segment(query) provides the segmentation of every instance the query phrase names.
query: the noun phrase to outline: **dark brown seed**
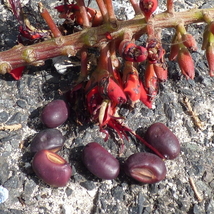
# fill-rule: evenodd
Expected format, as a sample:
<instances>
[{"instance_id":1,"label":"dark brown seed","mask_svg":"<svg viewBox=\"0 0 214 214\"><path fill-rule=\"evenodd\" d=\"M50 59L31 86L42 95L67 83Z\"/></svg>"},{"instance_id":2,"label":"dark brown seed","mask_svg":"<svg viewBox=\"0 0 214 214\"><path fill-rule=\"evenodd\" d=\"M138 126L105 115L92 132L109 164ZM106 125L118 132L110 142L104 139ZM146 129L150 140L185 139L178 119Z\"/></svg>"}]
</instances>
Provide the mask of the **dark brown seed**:
<instances>
[{"instance_id":1,"label":"dark brown seed","mask_svg":"<svg viewBox=\"0 0 214 214\"><path fill-rule=\"evenodd\" d=\"M180 144L177 137L173 134L171 130L163 124L161 123L155 123L149 127L145 135L145 138L147 142L155 148L167 159L173 159L177 157L179 155L180 151Z\"/></svg>"},{"instance_id":2,"label":"dark brown seed","mask_svg":"<svg viewBox=\"0 0 214 214\"><path fill-rule=\"evenodd\" d=\"M46 183L53 186L60 187L66 186L66 185L70 178L72 173L72 169L70 165L60 156L48 150L41 150L35 154L32 164L33 169L37 176L41 179Z\"/></svg>"},{"instance_id":3,"label":"dark brown seed","mask_svg":"<svg viewBox=\"0 0 214 214\"><path fill-rule=\"evenodd\" d=\"M104 148L99 144L95 142L93 142L86 145L83 151L83 155L82 156L83 162L89 171L96 176L102 179L104 179L109 180L114 179L118 176L120 168L118 160L114 157Z\"/></svg>"},{"instance_id":4,"label":"dark brown seed","mask_svg":"<svg viewBox=\"0 0 214 214\"><path fill-rule=\"evenodd\" d=\"M125 161L124 168L126 174L131 177L140 182L150 184L158 182L164 179L166 175L166 169L164 161L156 155L151 153L140 152L132 155Z\"/></svg>"},{"instance_id":5,"label":"dark brown seed","mask_svg":"<svg viewBox=\"0 0 214 214\"><path fill-rule=\"evenodd\" d=\"M35 153L41 150L45 150L43 149L54 151L52 152L56 152L59 151L62 147L64 143L65 140L62 134L59 130L55 129L45 129L38 133L33 139L31 143L30 148L31 152Z\"/></svg>"}]
</instances>

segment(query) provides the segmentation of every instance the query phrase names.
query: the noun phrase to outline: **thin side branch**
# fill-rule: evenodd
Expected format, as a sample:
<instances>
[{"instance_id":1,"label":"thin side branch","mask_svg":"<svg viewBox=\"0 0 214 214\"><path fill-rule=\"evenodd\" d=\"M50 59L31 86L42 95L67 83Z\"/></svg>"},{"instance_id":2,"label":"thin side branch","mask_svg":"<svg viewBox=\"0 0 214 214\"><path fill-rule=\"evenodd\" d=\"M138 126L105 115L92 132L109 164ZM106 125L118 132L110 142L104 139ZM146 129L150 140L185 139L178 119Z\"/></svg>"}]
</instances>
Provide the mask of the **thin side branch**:
<instances>
[{"instance_id":1,"label":"thin side branch","mask_svg":"<svg viewBox=\"0 0 214 214\"><path fill-rule=\"evenodd\" d=\"M50 29L52 33L55 38L58 37L62 36L62 35L59 29L55 23L47 10L43 5L41 2L38 4L40 13L43 18L46 22Z\"/></svg>"},{"instance_id":2,"label":"thin side branch","mask_svg":"<svg viewBox=\"0 0 214 214\"><path fill-rule=\"evenodd\" d=\"M174 0L167 0L167 12L173 14L174 12Z\"/></svg>"}]
</instances>

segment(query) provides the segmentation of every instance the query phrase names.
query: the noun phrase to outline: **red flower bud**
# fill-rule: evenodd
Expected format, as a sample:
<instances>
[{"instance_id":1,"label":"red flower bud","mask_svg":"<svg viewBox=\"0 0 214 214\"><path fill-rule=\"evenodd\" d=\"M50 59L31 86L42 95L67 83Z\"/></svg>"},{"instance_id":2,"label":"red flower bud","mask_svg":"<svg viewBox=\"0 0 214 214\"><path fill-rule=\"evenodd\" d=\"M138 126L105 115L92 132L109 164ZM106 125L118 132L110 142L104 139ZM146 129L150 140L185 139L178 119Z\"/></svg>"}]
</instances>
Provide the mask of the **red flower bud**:
<instances>
[{"instance_id":1,"label":"red flower bud","mask_svg":"<svg viewBox=\"0 0 214 214\"><path fill-rule=\"evenodd\" d=\"M189 79L194 79L195 75L194 62L190 53L186 47L182 47L179 52L177 59L179 66L183 75L188 79L191 78Z\"/></svg>"},{"instance_id":2,"label":"red flower bud","mask_svg":"<svg viewBox=\"0 0 214 214\"><path fill-rule=\"evenodd\" d=\"M197 50L197 44L194 37L190 34L186 33L188 34L183 34L182 37L183 44L189 49L195 51Z\"/></svg>"},{"instance_id":3,"label":"red flower bud","mask_svg":"<svg viewBox=\"0 0 214 214\"><path fill-rule=\"evenodd\" d=\"M139 5L146 19L148 20L152 14L156 9L158 5L158 1L156 0L140 0Z\"/></svg>"},{"instance_id":4,"label":"red flower bud","mask_svg":"<svg viewBox=\"0 0 214 214\"><path fill-rule=\"evenodd\" d=\"M212 45L211 45L207 47L206 50L206 57L208 62L209 68L209 73L211 77L214 77L214 46Z\"/></svg>"}]
</instances>

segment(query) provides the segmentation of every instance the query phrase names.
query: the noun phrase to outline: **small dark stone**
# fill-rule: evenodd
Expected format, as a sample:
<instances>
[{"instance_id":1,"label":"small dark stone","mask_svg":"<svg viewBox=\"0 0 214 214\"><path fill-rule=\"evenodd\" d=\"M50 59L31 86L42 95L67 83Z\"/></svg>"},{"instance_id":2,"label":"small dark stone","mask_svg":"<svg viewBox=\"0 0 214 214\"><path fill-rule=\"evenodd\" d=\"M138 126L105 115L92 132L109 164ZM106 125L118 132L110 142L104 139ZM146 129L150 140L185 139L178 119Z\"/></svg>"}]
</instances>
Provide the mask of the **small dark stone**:
<instances>
[{"instance_id":1,"label":"small dark stone","mask_svg":"<svg viewBox=\"0 0 214 214\"><path fill-rule=\"evenodd\" d=\"M90 181L86 181L84 182L80 182L80 185L87 189L88 190L92 190L96 187L94 183L95 182Z\"/></svg>"},{"instance_id":2,"label":"small dark stone","mask_svg":"<svg viewBox=\"0 0 214 214\"><path fill-rule=\"evenodd\" d=\"M123 188L120 186L118 186L114 188L111 190L112 195L115 199L123 201L121 200L123 200L123 196L124 192L123 194Z\"/></svg>"},{"instance_id":3,"label":"small dark stone","mask_svg":"<svg viewBox=\"0 0 214 214\"><path fill-rule=\"evenodd\" d=\"M22 115L23 117L22 113L18 112L17 112L8 120L7 124L10 125L14 124L21 123L22 119Z\"/></svg>"},{"instance_id":4,"label":"small dark stone","mask_svg":"<svg viewBox=\"0 0 214 214\"><path fill-rule=\"evenodd\" d=\"M7 163L5 158L0 156L0 167L1 171L0 176L0 184L2 184L8 179L9 173L9 167L8 163Z\"/></svg>"},{"instance_id":5,"label":"small dark stone","mask_svg":"<svg viewBox=\"0 0 214 214\"><path fill-rule=\"evenodd\" d=\"M65 191L68 198L72 193L74 191L68 187L67 187Z\"/></svg>"},{"instance_id":6,"label":"small dark stone","mask_svg":"<svg viewBox=\"0 0 214 214\"><path fill-rule=\"evenodd\" d=\"M6 111L2 111L1 113L0 111L0 123L4 123L6 120L7 122L7 120L9 116L7 112Z\"/></svg>"},{"instance_id":7,"label":"small dark stone","mask_svg":"<svg viewBox=\"0 0 214 214\"><path fill-rule=\"evenodd\" d=\"M26 101L22 100L18 100L16 103L18 106L24 109L25 109L27 105L26 106Z\"/></svg>"},{"instance_id":8,"label":"small dark stone","mask_svg":"<svg viewBox=\"0 0 214 214\"><path fill-rule=\"evenodd\" d=\"M33 192L37 185L33 180L27 180L25 183L24 187L24 191L25 195L29 195L29 198L30 196Z\"/></svg>"},{"instance_id":9,"label":"small dark stone","mask_svg":"<svg viewBox=\"0 0 214 214\"><path fill-rule=\"evenodd\" d=\"M193 213L196 214L201 214L201 209L200 211L199 205L195 204L193 208Z\"/></svg>"},{"instance_id":10,"label":"small dark stone","mask_svg":"<svg viewBox=\"0 0 214 214\"><path fill-rule=\"evenodd\" d=\"M174 112L170 106L171 105L169 105L165 103L164 104L164 112L167 117L170 121L174 121L174 116L175 118L174 113Z\"/></svg>"},{"instance_id":11,"label":"small dark stone","mask_svg":"<svg viewBox=\"0 0 214 214\"><path fill-rule=\"evenodd\" d=\"M130 207L129 210L129 214L139 214L138 209L138 207L136 206L134 207Z\"/></svg>"},{"instance_id":12,"label":"small dark stone","mask_svg":"<svg viewBox=\"0 0 214 214\"><path fill-rule=\"evenodd\" d=\"M7 188L9 188L16 189L20 187L20 181L18 177L18 175L17 177L16 175L11 177L4 183L4 187Z\"/></svg>"}]
</instances>

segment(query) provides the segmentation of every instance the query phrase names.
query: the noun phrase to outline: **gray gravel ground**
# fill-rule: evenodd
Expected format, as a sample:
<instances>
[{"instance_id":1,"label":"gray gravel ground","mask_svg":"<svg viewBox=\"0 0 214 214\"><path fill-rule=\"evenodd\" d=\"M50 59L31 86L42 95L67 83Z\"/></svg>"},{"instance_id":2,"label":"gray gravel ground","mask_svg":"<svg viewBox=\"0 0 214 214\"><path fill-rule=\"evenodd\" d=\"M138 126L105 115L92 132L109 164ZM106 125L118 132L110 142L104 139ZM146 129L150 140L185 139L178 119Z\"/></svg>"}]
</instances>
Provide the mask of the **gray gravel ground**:
<instances>
[{"instance_id":1,"label":"gray gravel ground","mask_svg":"<svg viewBox=\"0 0 214 214\"><path fill-rule=\"evenodd\" d=\"M52 62L48 61L45 66L38 68L29 67L19 81L15 81L8 75L0 75L0 124L22 124L22 129L0 131L0 184L9 191L9 197L4 203L0 204L0 214L7 214L64 214L96 214L100 213L117 214L188 214L214 214L214 163L213 159L214 151L214 107L214 79L209 77L207 63L205 59L204 52L200 50L204 25L199 24L189 26L188 31L194 34L199 46L199 51L193 53L196 70L196 76L194 81L188 81L181 76L177 64L169 61L169 80L161 85L159 94L154 104L154 109L148 109L140 103L132 112L126 112L127 117L126 124L135 131L143 134L148 126L156 122L163 122L174 132L181 142L181 155L173 161L166 161L167 171L166 179L157 184L147 185L141 184L127 177L122 172L117 179L110 181L103 181L95 177L86 170L80 160L80 156L83 146L90 142L95 141L100 143L116 157L118 153L118 145L115 140L111 139L107 142L103 141L103 136L96 125L79 127L71 120L59 127L66 139L66 143L60 154L73 166L74 174L65 188L54 188L45 184L36 177L31 168L32 156L29 151L29 147L32 137L40 130L44 129L39 119L39 115L43 106L52 100L60 97L59 89L63 91L72 84L73 75L71 67L66 75L60 75L53 69ZM0 9L0 49L5 50L15 45L17 36L17 22L1 2ZM175 0L177 10L182 10L197 7L201 8L214 7L214 1ZM181 101L184 97L188 98L194 110L204 125L204 130L197 130ZM144 150L144 146L130 136L129 141L125 141L126 149L123 156L119 158L122 163L129 155ZM168 54L169 50L169 43L172 34L172 30L164 30L163 42ZM192 177L203 200L199 202L189 182L189 177ZM116 3L117 12L124 15L124 11L129 11L126 6L126 2L121 0ZM50 9L61 2L47 1L43 3ZM27 6L35 9L37 1L33 2L24 1ZM164 1L160 0L160 12L164 7Z\"/></svg>"}]
</instances>

